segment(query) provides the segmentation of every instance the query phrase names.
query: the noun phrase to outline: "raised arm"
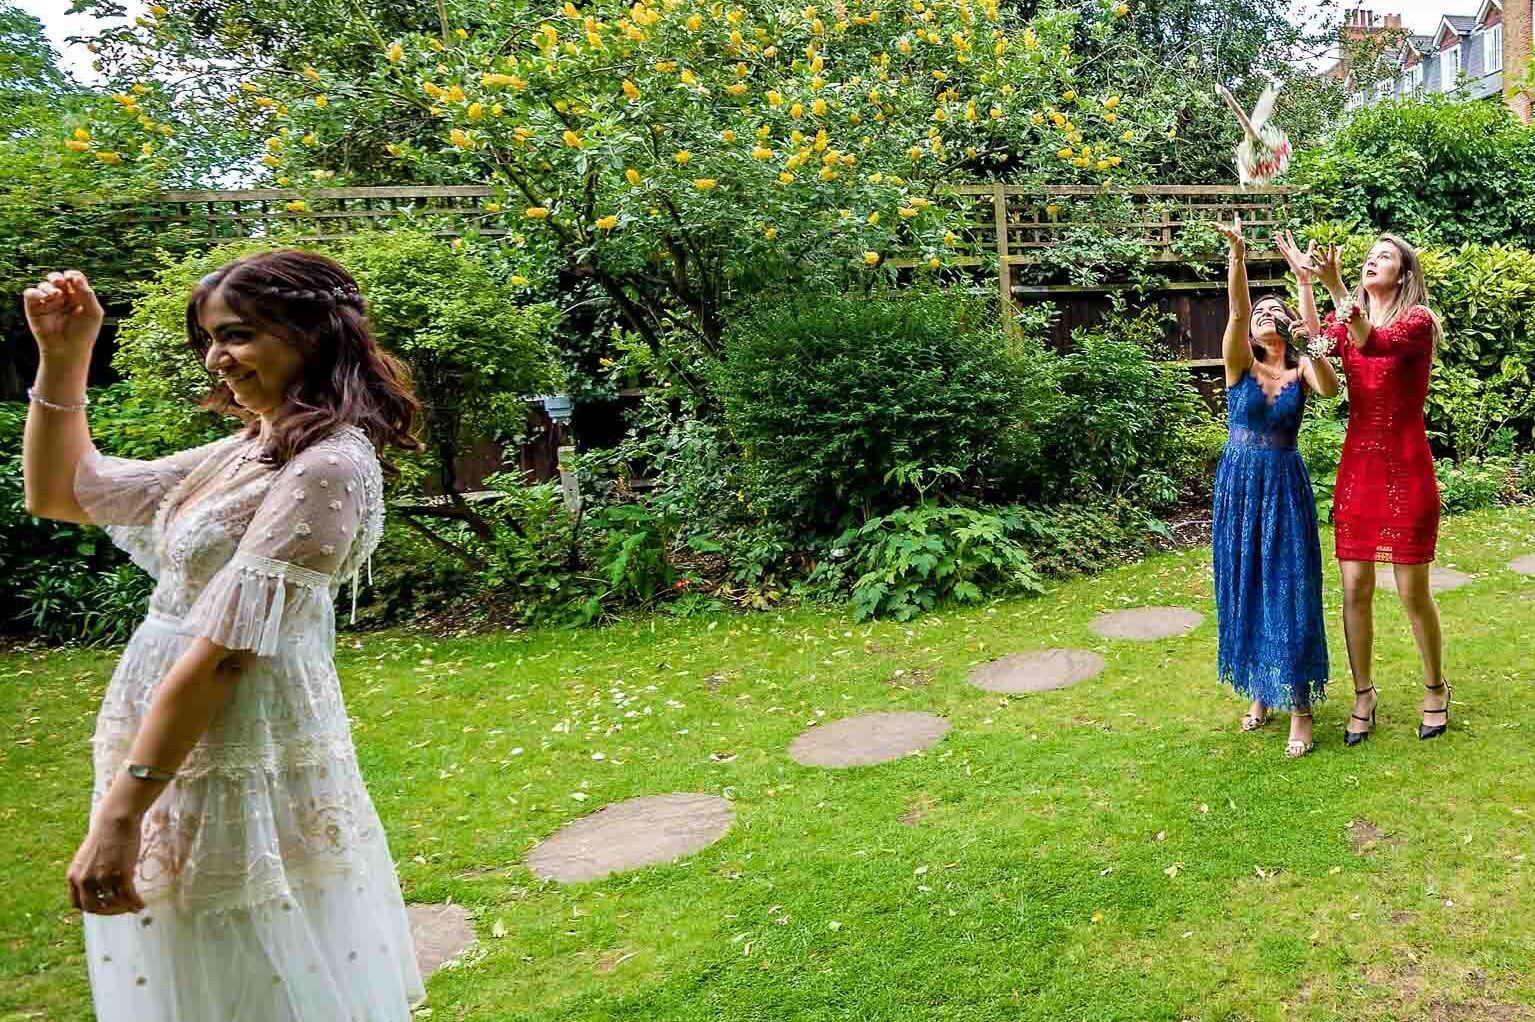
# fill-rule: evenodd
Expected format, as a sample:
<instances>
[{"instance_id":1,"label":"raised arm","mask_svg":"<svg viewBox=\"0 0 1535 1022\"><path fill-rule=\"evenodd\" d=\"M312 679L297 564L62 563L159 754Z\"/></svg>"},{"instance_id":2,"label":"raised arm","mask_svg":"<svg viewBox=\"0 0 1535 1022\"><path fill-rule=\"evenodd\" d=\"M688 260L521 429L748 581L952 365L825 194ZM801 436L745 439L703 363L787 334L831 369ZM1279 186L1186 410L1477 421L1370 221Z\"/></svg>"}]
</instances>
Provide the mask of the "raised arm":
<instances>
[{"instance_id":1,"label":"raised arm","mask_svg":"<svg viewBox=\"0 0 1535 1022\"><path fill-rule=\"evenodd\" d=\"M1222 349L1227 387L1234 386L1251 366L1253 358L1248 336L1251 305L1245 261L1245 243L1240 216L1235 214L1230 227L1217 224L1216 229L1228 240L1228 322L1224 336Z\"/></svg>"},{"instance_id":2,"label":"raised arm","mask_svg":"<svg viewBox=\"0 0 1535 1022\"><path fill-rule=\"evenodd\" d=\"M1371 331L1371 325L1361 309L1355 304L1343 280L1341 269L1341 251L1337 245L1329 245L1323 253L1319 270L1320 279L1327 290L1337 311L1337 324L1345 328L1344 337L1357 348L1363 348Z\"/></svg>"},{"instance_id":3,"label":"raised arm","mask_svg":"<svg viewBox=\"0 0 1535 1022\"><path fill-rule=\"evenodd\" d=\"M94 450L85 411L87 378L93 349L103 320L103 311L85 276L77 271L53 273L23 294L24 312L39 349L40 366L31 395L22 448L26 511L39 517L76 522L90 521L73 493L77 464Z\"/></svg>"}]
</instances>

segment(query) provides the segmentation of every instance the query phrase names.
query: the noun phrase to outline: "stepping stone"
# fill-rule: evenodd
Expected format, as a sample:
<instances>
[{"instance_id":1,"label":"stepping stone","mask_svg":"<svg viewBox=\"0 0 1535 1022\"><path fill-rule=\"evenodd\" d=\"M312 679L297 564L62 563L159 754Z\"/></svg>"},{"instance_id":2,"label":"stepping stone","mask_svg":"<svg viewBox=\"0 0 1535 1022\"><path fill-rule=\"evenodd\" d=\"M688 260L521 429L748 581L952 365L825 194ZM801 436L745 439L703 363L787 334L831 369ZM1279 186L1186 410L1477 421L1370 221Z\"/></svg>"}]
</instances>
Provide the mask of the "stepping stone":
<instances>
[{"instance_id":1,"label":"stepping stone","mask_svg":"<svg viewBox=\"0 0 1535 1022\"><path fill-rule=\"evenodd\" d=\"M950 723L942 717L921 712L872 712L848 717L831 723L810 728L795 739L788 750L791 758L803 765L835 768L873 765L901 758L934 745L951 729Z\"/></svg>"},{"instance_id":2,"label":"stepping stone","mask_svg":"<svg viewBox=\"0 0 1535 1022\"><path fill-rule=\"evenodd\" d=\"M1508 567L1512 571L1524 575L1535 575L1535 555L1525 555L1509 563Z\"/></svg>"},{"instance_id":3,"label":"stepping stone","mask_svg":"<svg viewBox=\"0 0 1535 1022\"><path fill-rule=\"evenodd\" d=\"M726 799L705 794L673 793L640 797L609 805L564 827L534 847L525 860L528 867L537 877L571 883L599 880L614 873L672 861L720 841L734 820L734 806Z\"/></svg>"},{"instance_id":4,"label":"stepping stone","mask_svg":"<svg viewBox=\"0 0 1535 1022\"><path fill-rule=\"evenodd\" d=\"M1431 566L1429 584L1431 592L1437 593L1453 590L1471 583L1474 579L1468 574L1453 569ZM1394 592L1397 590L1394 571L1387 564L1377 571L1377 584L1379 588Z\"/></svg>"},{"instance_id":5,"label":"stepping stone","mask_svg":"<svg viewBox=\"0 0 1535 1022\"><path fill-rule=\"evenodd\" d=\"M1091 631L1103 638L1145 641L1181 636L1190 633L1204 621L1203 615L1187 608L1151 606L1104 613L1095 618L1089 625Z\"/></svg>"},{"instance_id":6,"label":"stepping stone","mask_svg":"<svg viewBox=\"0 0 1535 1022\"><path fill-rule=\"evenodd\" d=\"M1042 692L1066 687L1091 678L1102 672L1106 665L1103 657L1091 651L1072 649L1049 649L1029 653L1013 654L979 666L972 670L968 679L971 684L990 692L1013 694Z\"/></svg>"},{"instance_id":7,"label":"stepping stone","mask_svg":"<svg viewBox=\"0 0 1535 1022\"><path fill-rule=\"evenodd\" d=\"M462 906L451 904L411 904L406 906L419 971L424 979L458 956L475 941L475 934L468 911Z\"/></svg>"}]
</instances>

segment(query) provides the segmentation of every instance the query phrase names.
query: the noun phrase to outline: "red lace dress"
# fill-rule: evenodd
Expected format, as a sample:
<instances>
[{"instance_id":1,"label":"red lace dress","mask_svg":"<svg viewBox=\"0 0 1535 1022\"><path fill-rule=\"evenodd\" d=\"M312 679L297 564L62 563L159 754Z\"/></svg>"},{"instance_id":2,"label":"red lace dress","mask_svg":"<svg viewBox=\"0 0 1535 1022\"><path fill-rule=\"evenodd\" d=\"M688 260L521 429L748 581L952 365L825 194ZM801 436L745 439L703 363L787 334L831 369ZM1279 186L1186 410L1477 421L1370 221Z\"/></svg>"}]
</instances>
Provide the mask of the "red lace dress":
<instances>
[{"instance_id":1,"label":"red lace dress","mask_svg":"<svg viewBox=\"0 0 1535 1022\"><path fill-rule=\"evenodd\" d=\"M1334 506L1336 556L1340 560L1408 564L1429 563L1435 558L1441 503L1425 427L1424 412L1433 355L1433 322L1430 312L1420 305L1389 325L1372 329L1364 346L1356 347L1349 339L1348 327L1329 316L1325 332L1342 356L1348 389L1349 415L1343 453L1337 476Z\"/></svg>"}]
</instances>

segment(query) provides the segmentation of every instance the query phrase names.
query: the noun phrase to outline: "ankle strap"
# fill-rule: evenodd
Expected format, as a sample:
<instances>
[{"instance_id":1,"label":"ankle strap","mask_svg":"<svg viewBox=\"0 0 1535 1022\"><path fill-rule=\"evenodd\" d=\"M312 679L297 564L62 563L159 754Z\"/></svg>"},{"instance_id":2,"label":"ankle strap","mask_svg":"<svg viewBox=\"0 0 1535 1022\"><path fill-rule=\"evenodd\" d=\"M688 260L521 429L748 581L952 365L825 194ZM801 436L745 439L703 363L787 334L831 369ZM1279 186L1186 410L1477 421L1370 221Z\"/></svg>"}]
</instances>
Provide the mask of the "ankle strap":
<instances>
[{"instance_id":1,"label":"ankle strap","mask_svg":"<svg viewBox=\"0 0 1535 1022\"><path fill-rule=\"evenodd\" d=\"M1446 687L1445 683L1441 682L1440 684L1434 685L1424 685L1425 689L1429 691L1435 691L1444 690Z\"/></svg>"},{"instance_id":2,"label":"ankle strap","mask_svg":"<svg viewBox=\"0 0 1535 1022\"><path fill-rule=\"evenodd\" d=\"M1376 686L1372 685L1365 689L1354 689L1356 695L1361 695L1376 692Z\"/></svg>"}]
</instances>

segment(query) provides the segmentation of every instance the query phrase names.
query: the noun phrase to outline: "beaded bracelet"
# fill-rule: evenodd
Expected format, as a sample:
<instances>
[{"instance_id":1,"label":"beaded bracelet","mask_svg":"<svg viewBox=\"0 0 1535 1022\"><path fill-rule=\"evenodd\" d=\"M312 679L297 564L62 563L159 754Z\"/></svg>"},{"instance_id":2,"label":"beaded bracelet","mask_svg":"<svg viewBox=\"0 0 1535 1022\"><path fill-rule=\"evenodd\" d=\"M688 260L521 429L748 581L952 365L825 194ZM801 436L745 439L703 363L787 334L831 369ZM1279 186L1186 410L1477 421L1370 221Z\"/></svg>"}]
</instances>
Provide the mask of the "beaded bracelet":
<instances>
[{"instance_id":1,"label":"beaded bracelet","mask_svg":"<svg viewBox=\"0 0 1535 1022\"><path fill-rule=\"evenodd\" d=\"M38 394L35 387L28 389L27 393L30 403L50 410L62 412L78 412L86 410L90 402L88 396L82 396L80 403L65 405L52 402L45 399Z\"/></svg>"}]
</instances>

